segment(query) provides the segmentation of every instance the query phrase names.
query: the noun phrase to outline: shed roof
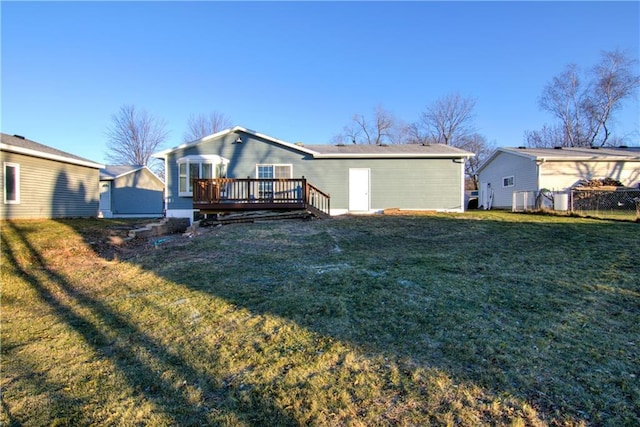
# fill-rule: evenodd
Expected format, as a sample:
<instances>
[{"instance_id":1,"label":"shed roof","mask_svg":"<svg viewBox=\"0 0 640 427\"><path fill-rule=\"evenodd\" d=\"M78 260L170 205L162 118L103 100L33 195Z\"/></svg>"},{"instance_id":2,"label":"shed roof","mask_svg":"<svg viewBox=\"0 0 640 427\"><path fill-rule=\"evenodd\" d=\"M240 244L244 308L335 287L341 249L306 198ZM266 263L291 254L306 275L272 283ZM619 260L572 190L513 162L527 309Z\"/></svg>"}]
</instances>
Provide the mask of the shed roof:
<instances>
[{"instance_id":1,"label":"shed roof","mask_svg":"<svg viewBox=\"0 0 640 427\"><path fill-rule=\"evenodd\" d=\"M427 145L413 144L402 144L380 145L361 144L341 145L319 144L308 145L298 143L294 144L274 138L240 126L236 126L191 142L180 145L154 154L154 157L161 158L174 151L191 147L233 133L239 134L243 133L273 142L284 147L308 154L315 158L466 158L471 157L475 154L454 147L438 144Z\"/></svg>"},{"instance_id":2,"label":"shed roof","mask_svg":"<svg viewBox=\"0 0 640 427\"><path fill-rule=\"evenodd\" d=\"M151 169L144 165L107 165L102 169L100 171L100 181L111 181L115 179L134 172L144 169L148 169L151 174L159 181L163 183L162 179L157 176Z\"/></svg>"},{"instance_id":3,"label":"shed roof","mask_svg":"<svg viewBox=\"0 0 640 427\"><path fill-rule=\"evenodd\" d=\"M105 166L90 160L57 149L28 139L18 135L10 135L3 133L1 135L0 149L5 151L28 155L36 157L95 168L99 169Z\"/></svg>"},{"instance_id":4,"label":"shed roof","mask_svg":"<svg viewBox=\"0 0 640 427\"><path fill-rule=\"evenodd\" d=\"M145 166L139 165L107 165L102 169L100 171L100 180L112 180L120 176L130 173L134 172L143 168Z\"/></svg>"}]
</instances>

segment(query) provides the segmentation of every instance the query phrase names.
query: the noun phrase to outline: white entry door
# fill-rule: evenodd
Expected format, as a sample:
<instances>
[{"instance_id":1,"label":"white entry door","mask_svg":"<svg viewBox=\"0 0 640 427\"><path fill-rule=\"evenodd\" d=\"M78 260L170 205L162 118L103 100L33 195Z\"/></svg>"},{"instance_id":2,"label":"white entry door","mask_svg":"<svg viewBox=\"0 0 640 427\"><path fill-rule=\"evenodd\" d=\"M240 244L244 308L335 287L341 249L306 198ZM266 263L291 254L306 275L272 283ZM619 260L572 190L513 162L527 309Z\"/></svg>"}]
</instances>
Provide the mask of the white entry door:
<instances>
[{"instance_id":1,"label":"white entry door","mask_svg":"<svg viewBox=\"0 0 640 427\"><path fill-rule=\"evenodd\" d=\"M365 168L351 168L349 171L349 211L369 211L369 192L370 184L369 180L370 174L370 170Z\"/></svg>"},{"instance_id":2,"label":"white entry door","mask_svg":"<svg viewBox=\"0 0 640 427\"><path fill-rule=\"evenodd\" d=\"M106 182L100 182L100 188L99 209L101 216L107 218L111 218L111 182L104 181Z\"/></svg>"}]
</instances>

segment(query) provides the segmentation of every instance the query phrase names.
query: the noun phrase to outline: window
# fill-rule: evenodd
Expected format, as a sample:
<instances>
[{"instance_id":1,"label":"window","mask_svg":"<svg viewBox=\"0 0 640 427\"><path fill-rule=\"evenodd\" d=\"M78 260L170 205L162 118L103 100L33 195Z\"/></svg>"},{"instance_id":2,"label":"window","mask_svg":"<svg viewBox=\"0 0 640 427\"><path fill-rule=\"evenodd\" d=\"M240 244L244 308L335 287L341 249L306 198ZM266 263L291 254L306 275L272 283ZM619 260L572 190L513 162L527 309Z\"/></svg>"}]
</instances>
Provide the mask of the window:
<instances>
[{"instance_id":1,"label":"window","mask_svg":"<svg viewBox=\"0 0 640 427\"><path fill-rule=\"evenodd\" d=\"M4 162L4 204L20 204L20 168L18 164Z\"/></svg>"},{"instance_id":2,"label":"window","mask_svg":"<svg viewBox=\"0 0 640 427\"><path fill-rule=\"evenodd\" d=\"M292 178L292 165L277 165L279 164L272 165L258 164L257 167L257 178L276 178L274 179L283 178Z\"/></svg>"},{"instance_id":3,"label":"window","mask_svg":"<svg viewBox=\"0 0 640 427\"><path fill-rule=\"evenodd\" d=\"M262 179L267 179L292 178L292 165L278 165L258 164L256 167L257 178ZM270 198L274 197L273 190L273 182L259 182L259 187L258 189L260 198Z\"/></svg>"},{"instance_id":4,"label":"window","mask_svg":"<svg viewBox=\"0 0 640 427\"><path fill-rule=\"evenodd\" d=\"M503 187L513 187L514 185L514 176L503 177Z\"/></svg>"},{"instance_id":5,"label":"window","mask_svg":"<svg viewBox=\"0 0 640 427\"><path fill-rule=\"evenodd\" d=\"M193 156L188 156L178 159L178 176L179 196L184 197L189 197L193 195L193 190L192 185L194 179L209 179L213 178L226 177L226 166L229 161L216 155L195 155Z\"/></svg>"}]
</instances>

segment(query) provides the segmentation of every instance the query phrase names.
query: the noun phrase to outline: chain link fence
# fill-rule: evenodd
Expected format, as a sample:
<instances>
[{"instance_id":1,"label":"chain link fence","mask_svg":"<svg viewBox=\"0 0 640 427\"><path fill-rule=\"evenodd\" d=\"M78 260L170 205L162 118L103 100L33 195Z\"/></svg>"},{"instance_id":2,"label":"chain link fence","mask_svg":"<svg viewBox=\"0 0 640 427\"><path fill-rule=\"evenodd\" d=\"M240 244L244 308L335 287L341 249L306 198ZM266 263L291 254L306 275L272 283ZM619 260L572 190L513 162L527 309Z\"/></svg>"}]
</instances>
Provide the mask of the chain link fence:
<instances>
[{"instance_id":1,"label":"chain link fence","mask_svg":"<svg viewBox=\"0 0 640 427\"><path fill-rule=\"evenodd\" d=\"M572 189L560 192L543 190L539 191L519 191L513 193L512 211L517 212L539 210L552 210L562 212L569 212L585 216L618 219L640 219L640 189L630 189L626 188L616 189L599 189L583 188L581 189Z\"/></svg>"}]
</instances>

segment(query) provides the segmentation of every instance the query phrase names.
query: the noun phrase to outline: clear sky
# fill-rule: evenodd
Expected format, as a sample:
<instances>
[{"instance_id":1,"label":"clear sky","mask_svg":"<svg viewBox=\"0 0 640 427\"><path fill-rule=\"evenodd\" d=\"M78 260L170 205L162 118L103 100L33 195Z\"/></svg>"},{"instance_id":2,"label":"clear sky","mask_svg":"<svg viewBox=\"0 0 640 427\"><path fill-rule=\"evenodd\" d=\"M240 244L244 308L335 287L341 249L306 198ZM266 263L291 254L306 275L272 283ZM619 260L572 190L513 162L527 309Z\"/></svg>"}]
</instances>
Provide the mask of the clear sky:
<instances>
[{"instance_id":1,"label":"clear sky","mask_svg":"<svg viewBox=\"0 0 640 427\"><path fill-rule=\"evenodd\" d=\"M132 104L166 120L170 136L163 149L180 144L190 115L217 111L231 118L233 123L289 142L330 143L356 113L370 115L378 105L408 123L417 121L421 112L438 98L454 92L477 99L475 124L481 134L499 146L522 146L525 130L536 130L553 119L538 108L538 99L545 84L572 62L586 70L598 62L602 50L621 50L640 60L640 2L166 2L1 2L1 131L16 134L98 162L106 162L106 131L113 115L123 104ZM640 100L626 102L615 123L618 135L627 136L628 145L640 145Z\"/></svg>"}]
</instances>

